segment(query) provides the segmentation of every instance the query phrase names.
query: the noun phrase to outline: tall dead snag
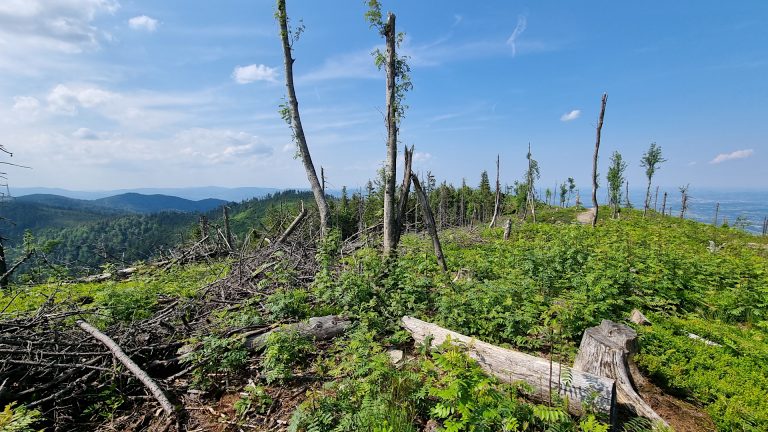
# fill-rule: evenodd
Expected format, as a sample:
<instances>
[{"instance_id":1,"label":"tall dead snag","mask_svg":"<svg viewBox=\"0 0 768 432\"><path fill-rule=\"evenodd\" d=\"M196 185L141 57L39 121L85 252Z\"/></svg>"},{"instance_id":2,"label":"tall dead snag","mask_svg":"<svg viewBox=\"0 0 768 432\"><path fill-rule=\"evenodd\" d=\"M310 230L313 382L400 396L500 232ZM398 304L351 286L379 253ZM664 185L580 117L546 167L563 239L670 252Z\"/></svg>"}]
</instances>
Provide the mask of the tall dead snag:
<instances>
[{"instance_id":1,"label":"tall dead snag","mask_svg":"<svg viewBox=\"0 0 768 432\"><path fill-rule=\"evenodd\" d=\"M658 415L638 394L633 387L629 369L632 365L632 356L638 351L637 342L637 333L630 327L607 320L603 320L600 326L588 328L584 333L574 365L574 369L600 376L615 379L617 402L630 410L635 414L649 419L653 422L668 426L667 422Z\"/></svg>"},{"instance_id":2,"label":"tall dead snag","mask_svg":"<svg viewBox=\"0 0 768 432\"><path fill-rule=\"evenodd\" d=\"M720 204L719 201L717 204L716 202L716 207L715 212L713 224L715 226L717 226L718 216Z\"/></svg>"},{"instance_id":3,"label":"tall dead snag","mask_svg":"<svg viewBox=\"0 0 768 432\"><path fill-rule=\"evenodd\" d=\"M227 247L230 252L234 250L235 246L233 240L230 223L229 212L229 208L225 205L223 208L224 235Z\"/></svg>"},{"instance_id":4,"label":"tall dead snag","mask_svg":"<svg viewBox=\"0 0 768 432\"><path fill-rule=\"evenodd\" d=\"M396 170L397 136L398 129L397 122L396 79L396 41L395 14L389 13L388 18L382 29L382 33L386 41L386 57L384 62L386 78L386 110L387 140L387 153L384 172L385 178L384 201L383 217L384 221L383 232L383 247L385 256L392 253L396 247L397 239L397 233L395 207L395 182Z\"/></svg>"},{"instance_id":5,"label":"tall dead snag","mask_svg":"<svg viewBox=\"0 0 768 432\"><path fill-rule=\"evenodd\" d=\"M327 233L331 217L328 203L321 184L318 178L307 144L299 112L298 102L294 86L293 70L292 45L297 39L300 32L291 34L288 24L285 0L277 0L277 12L276 17L279 23L283 50L287 96L287 104L281 111L283 117L290 126L303 164L318 208L320 220L321 237Z\"/></svg>"},{"instance_id":6,"label":"tall dead snag","mask_svg":"<svg viewBox=\"0 0 768 432\"><path fill-rule=\"evenodd\" d=\"M448 339L452 342L466 347L468 356L474 359L484 371L507 383L526 382L534 391L526 396L540 402L546 402L550 400L551 393L556 392L568 400L567 409L570 414L583 415L588 407L596 412L610 417L613 423L615 416L616 389L613 379L574 369L550 360L503 348L463 335L415 318L406 316L401 319L403 325L417 343L430 344L437 347Z\"/></svg>"},{"instance_id":7,"label":"tall dead snag","mask_svg":"<svg viewBox=\"0 0 768 432\"><path fill-rule=\"evenodd\" d=\"M434 219L427 196L421 186L417 176L412 176L412 180L414 185L414 190L420 203L423 213L425 224L432 239L437 260L443 271L448 271L448 269L443 254L436 227Z\"/></svg>"},{"instance_id":8,"label":"tall dead snag","mask_svg":"<svg viewBox=\"0 0 768 432\"><path fill-rule=\"evenodd\" d=\"M666 210L667 194L668 196L667 192L664 192L662 204L662 209L661 214L663 217L666 213Z\"/></svg>"},{"instance_id":9,"label":"tall dead snag","mask_svg":"<svg viewBox=\"0 0 768 432\"><path fill-rule=\"evenodd\" d=\"M414 147L413 145L409 151L407 145L404 150L404 171L400 197L396 222L395 241L395 245L398 244L403 231L407 212L408 198L410 189L412 172L411 171Z\"/></svg>"},{"instance_id":10,"label":"tall dead snag","mask_svg":"<svg viewBox=\"0 0 768 432\"><path fill-rule=\"evenodd\" d=\"M597 197L597 190L598 186L597 171L599 149L601 138L601 131L603 123L607 98L607 93L603 93L601 104L601 109L596 130L596 140L593 158L592 183L592 202L594 210L592 217L592 227L594 228L596 225L598 217L599 207Z\"/></svg>"},{"instance_id":11,"label":"tall dead snag","mask_svg":"<svg viewBox=\"0 0 768 432\"><path fill-rule=\"evenodd\" d=\"M115 358L119 361L151 392L154 397L160 404L163 409L168 415L172 415L175 411L174 407L163 392L151 378L134 362L124 352L115 341L92 326L88 323L79 319L76 323L81 329L92 336L106 346L113 354Z\"/></svg>"},{"instance_id":12,"label":"tall dead snag","mask_svg":"<svg viewBox=\"0 0 768 432\"><path fill-rule=\"evenodd\" d=\"M490 223L489 228L491 228L495 226L500 210L501 199L500 182L499 175L500 177L500 157L497 153L496 172L496 179L495 200L494 211L492 219Z\"/></svg>"},{"instance_id":13,"label":"tall dead snag","mask_svg":"<svg viewBox=\"0 0 768 432\"><path fill-rule=\"evenodd\" d=\"M685 185L687 186L680 187L679 189L681 193L681 206L680 219L684 219L684 217L688 207L688 191L689 185Z\"/></svg>"}]
</instances>

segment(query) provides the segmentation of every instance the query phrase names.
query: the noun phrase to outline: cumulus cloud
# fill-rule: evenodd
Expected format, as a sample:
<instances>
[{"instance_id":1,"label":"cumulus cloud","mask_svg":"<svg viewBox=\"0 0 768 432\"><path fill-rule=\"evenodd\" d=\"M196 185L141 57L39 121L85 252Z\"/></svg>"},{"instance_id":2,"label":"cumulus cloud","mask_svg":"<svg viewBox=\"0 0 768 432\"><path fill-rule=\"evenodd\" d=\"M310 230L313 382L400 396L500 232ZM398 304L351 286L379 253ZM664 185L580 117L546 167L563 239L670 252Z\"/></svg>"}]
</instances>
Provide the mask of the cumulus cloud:
<instances>
[{"instance_id":1,"label":"cumulus cloud","mask_svg":"<svg viewBox=\"0 0 768 432\"><path fill-rule=\"evenodd\" d=\"M156 31L159 23L157 20L145 15L141 15L129 19L128 23L130 27L135 30L141 30L149 32L152 32Z\"/></svg>"},{"instance_id":2,"label":"cumulus cloud","mask_svg":"<svg viewBox=\"0 0 768 432\"><path fill-rule=\"evenodd\" d=\"M92 108L106 103L119 97L117 94L98 88L85 86L71 87L63 84L59 84L51 91L47 97L48 107L49 111L56 113L71 115L77 114L79 107Z\"/></svg>"},{"instance_id":3,"label":"cumulus cloud","mask_svg":"<svg viewBox=\"0 0 768 432\"><path fill-rule=\"evenodd\" d=\"M201 128L193 128L179 132L173 141L184 146L179 152L193 161L211 164L233 163L242 160L259 156L270 156L273 152L273 148L262 141L259 137L243 132L236 132L229 130L225 130Z\"/></svg>"},{"instance_id":4,"label":"cumulus cloud","mask_svg":"<svg viewBox=\"0 0 768 432\"><path fill-rule=\"evenodd\" d=\"M578 110L573 110L571 111L566 113L561 116L560 120L564 122L568 122L576 119L580 117L582 111Z\"/></svg>"},{"instance_id":5,"label":"cumulus cloud","mask_svg":"<svg viewBox=\"0 0 768 432\"><path fill-rule=\"evenodd\" d=\"M80 128L72 133L72 136L77 139L86 140L99 140L105 138L107 134L96 132L88 128Z\"/></svg>"},{"instance_id":6,"label":"cumulus cloud","mask_svg":"<svg viewBox=\"0 0 768 432\"><path fill-rule=\"evenodd\" d=\"M275 67L274 69L262 64L253 64L246 66L237 66L233 71L232 76L235 81L240 84L245 84L257 81L264 81L275 82L277 74Z\"/></svg>"},{"instance_id":7,"label":"cumulus cloud","mask_svg":"<svg viewBox=\"0 0 768 432\"><path fill-rule=\"evenodd\" d=\"M40 103L38 99L34 97L28 96L15 96L14 99L13 111L18 113L24 116L35 116L39 111Z\"/></svg>"},{"instance_id":8,"label":"cumulus cloud","mask_svg":"<svg viewBox=\"0 0 768 432\"><path fill-rule=\"evenodd\" d=\"M413 157L413 161L416 162L424 162L429 160L433 157L430 153L424 152L414 152Z\"/></svg>"},{"instance_id":9,"label":"cumulus cloud","mask_svg":"<svg viewBox=\"0 0 768 432\"><path fill-rule=\"evenodd\" d=\"M30 51L48 51L70 53L78 53L88 49L98 48L100 42L109 38L108 34L92 24L98 15L113 14L119 7L117 0L5 0L0 3L0 48L8 55L11 51L28 55Z\"/></svg>"},{"instance_id":10,"label":"cumulus cloud","mask_svg":"<svg viewBox=\"0 0 768 432\"><path fill-rule=\"evenodd\" d=\"M740 150L734 151L730 153L724 153L718 154L715 158L710 161L710 164L718 164L726 161L733 160L742 159L750 157L754 154L754 150L750 149Z\"/></svg>"},{"instance_id":11,"label":"cumulus cloud","mask_svg":"<svg viewBox=\"0 0 768 432\"><path fill-rule=\"evenodd\" d=\"M527 20L525 16L519 14L516 26L508 39L506 43L511 47L512 51L512 55L515 56L517 52L517 40L527 28Z\"/></svg>"}]
</instances>

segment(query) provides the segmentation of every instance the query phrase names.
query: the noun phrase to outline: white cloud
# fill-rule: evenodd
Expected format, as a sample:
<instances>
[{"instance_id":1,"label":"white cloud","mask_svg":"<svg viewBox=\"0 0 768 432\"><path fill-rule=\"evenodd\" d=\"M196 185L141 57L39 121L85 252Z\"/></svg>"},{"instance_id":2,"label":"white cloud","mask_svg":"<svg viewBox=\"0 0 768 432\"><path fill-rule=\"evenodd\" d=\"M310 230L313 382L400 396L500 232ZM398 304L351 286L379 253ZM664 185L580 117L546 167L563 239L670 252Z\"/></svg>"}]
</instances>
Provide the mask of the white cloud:
<instances>
[{"instance_id":1,"label":"white cloud","mask_svg":"<svg viewBox=\"0 0 768 432\"><path fill-rule=\"evenodd\" d=\"M86 128L80 128L72 133L72 136L77 139L86 140L98 140L106 138L107 134L103 133L96 132L90 129Z\"/></svg>"},{"instance_id":2,"label":"white cloud","mask_svg":"<svg viewBox=\"0 0 768 432\"><path fill-rule=\"evenodd\" d=\"M753 155L754 151L751 149L740 150L734 151L730 153L722 153L717 155L714 159L709 162L711 164L718 164L726 161L747 158Z\"/></svg>"},{"instance_id":3,"label":"white cloud","mask_svg":"<svg viewBox=\"0 0 768 432\"><path fill-rule=\"evenodd\" d=\"M59 83L50 93L47 98L48 106L49 111L61 114L73 115L78 113L78 107L92 108L106 103L112 100L119 98L119 95L99 88L83 86L71 87Z\"/></svg>"},{"instance_id":4,"label":"white cloud","mask_svg":"<svg viewBox=\"0 0 768 432\"><path fill-rule=\"evenodd\" d=\"M15 96L14 99L13 111L18 113L23 116L31 117L36 115L39 111L40 102L37 98L29 96Z\"/></svg>"},{"instance_id":5,"label":"white cloud","mask_svg":"<svg viewBox=\"0 0 768 432\"><path fill-rule=\"evenodd\" d=\"M98 15L113 14L119 7L117 0L3 0L0 5L0 52L2 57L14 54L29 55L30 51L48 51L70 53L78 53L88 49L98 48L101 40L109 39L107 33L94 26L93 22Z\"/></svg>"},{"instance_id":6,"label":"white cloud","mask_svg":"<svg viewBox=\"0 0 768 432\"><path fill-rule=\"evenodd\" d=\"M560 120L564 122L568 122L576 119L580 117L582 111L578 110L573 110L564 114L560 117Z\"/></svg>"},{"instance_id":7,"label":"white cloud","mask_svg":"<svg viewBox=\"0 0 768 432\"><path fill-rule=\"evenodd\" d=\"M312 71L297 78L297 82L302 83L340 79L361 79L380 78L384 76L377 70L370 52L375 48L332 56L326 59L320 67Z\"/></svg>"},{"instance_id":8,"label":"white cloud","mask_svg":"<svg viewBox=\"0 0 768 432\"><path fill-rule=\"evenodd\" d=\"M211 164L232 163L259 156L270 156L273 152L273 148L265 143L260 137L243 132L236 132L229 130L198 128L193 128L178 132L173 140L180 145L185 145L179 152L193 162L201 162L205 164Z\"/></svg>"},{"instance_id":9,"label":"white cloud","mask_svg":"<svg viewBox=\"0 0 768 432\"><path fill-rule=\"evenodd\" d=\"M433 156L429 153L425 152L414 152L413 157L413 161L416 162L425 162L431 159L432 157Z\"/></svg>"},{"instance_id":10,"label":"white cloud","mask_svg":"<svg viewBox=\"0 0 768 432\"><path fill-rule=\"evenodd\" d=\"M452 25L452 27L454 27L460 24L463 20L463 16L459 14L454 14L454 21Z\"/></svg>"},{"instance_id":11,"label":"white cloud","mask_svg":"<svg viewBox=\"0 0 768 432\"><path fill-rule=\"evenodd\" d=\"M506 43L512 48L512 56L516 55L517 51L517 40L520 36L527 28L527 20L525 16L519 14L516 26L508 39Z\"/></svg>"},{"instance_id":12,"label":"white cloud","mask_svg":"<svg viewBox=\"0 0 768 432\"><path fill-rule=\"evenodd\" d=\"M157 20L145 15L141 15L129 19L128 23L130 27L135 30L141 30L149 32L152 32L156 31L159 23Z\"/></svg>"},{"instance_id":13,"label":"white cloud","mask_svg":"<svg viewBox=\"0 0 768 432\"><path fill-rule=\"evenodd\" d=\"M235 81L240 84L245 84L257 81L264 81L275 82L277 74L275 67L274 69L262 64L253 64L246 66L237 66L233 71L232 76Z\"/></svg>"}]
</instances>

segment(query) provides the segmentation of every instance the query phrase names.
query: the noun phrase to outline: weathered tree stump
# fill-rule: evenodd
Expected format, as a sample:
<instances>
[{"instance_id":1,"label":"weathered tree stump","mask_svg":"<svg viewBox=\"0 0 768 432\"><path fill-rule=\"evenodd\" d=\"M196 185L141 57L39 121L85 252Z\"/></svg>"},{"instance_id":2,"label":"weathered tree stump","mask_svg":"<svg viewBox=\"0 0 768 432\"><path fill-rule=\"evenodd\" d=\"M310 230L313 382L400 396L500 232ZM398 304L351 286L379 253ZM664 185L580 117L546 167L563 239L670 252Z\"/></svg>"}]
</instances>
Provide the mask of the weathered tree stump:
<instances>
[{"instance_id":1,"label":"weathered tree stump","mask_svg":"<svg viewBox=\"0 0 768 432\"><path fill-rule=\"evenodd\" d=\"M628 326L607 320L603 320L599 326L588 328L584 333L574 365L574 369L600 376L614 379L616 384L617 402L628 409L636 415L647 418L653 422L668 426L667 422L658 415L636 392L631 379L629 369L632 361L631 356L637 352L637 333Z\"/></svg>"},{"instance_id":2,"label":"weathered tree stump","mask_svg":"<svg viewBox=\"0 0 768 432\"><path fill-rule=\"evenodd\" d=\"M615 419L615 410L616 392L614 380L587 372L569 368L558 363L512 350L499 347L443 328L433 324L406 316L401 319L404 327L410 332L417 343L424 343L431 337L431 345L441 345L448 337L452 341L466 346L468 355L477 361L483 370L507 383L525 382L535 389L529 398L542 402L550 401L550 392L569 398L568 412L575 415L583 415L588 405L593 411L610 417L612 424Z\"/></svg>"},{"instance_id":3,"label":"weathered tree stump","mask_svg":"<svg viewBox=\"0 0 768 432\"><path fill-rule=\"evenodd\" d=\"M351 325L351 321L335 315L331 315L320 317L311 317L308 321L290 324L277 328L271 330L265 333L245 337L244 343L246 348L251 351L258 351L265 345L269 335L275 332L289 332L294 331L305 337L311 338L314 340L327 340L335 338L344 332Z\"/></svg>"}]
</instances>

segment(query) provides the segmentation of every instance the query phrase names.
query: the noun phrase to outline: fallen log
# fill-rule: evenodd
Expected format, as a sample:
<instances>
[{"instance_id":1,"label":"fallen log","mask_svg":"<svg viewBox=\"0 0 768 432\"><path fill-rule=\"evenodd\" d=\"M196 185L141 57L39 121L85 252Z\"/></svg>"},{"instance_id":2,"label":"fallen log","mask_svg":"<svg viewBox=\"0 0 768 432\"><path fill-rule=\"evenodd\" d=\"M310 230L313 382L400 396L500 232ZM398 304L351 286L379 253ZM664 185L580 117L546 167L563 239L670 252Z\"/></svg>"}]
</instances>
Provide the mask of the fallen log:
<instances>
[{"instance_id":1,"label":"fallen log","mask_svg":"<svg viewBox=\"0 0 768 432\"><path fill-rule=\"evenodd\" d=\"M636 415L647 418L653 422L668 426L667 422L656 413L639 395L633 386L630 376L630 363L632 363L632 356L638 351L637 340L637 333L628 326L607 320L603 320L599 326L588 328L584 333L574 365L574 369L614 379L616 384L617 402L631 411Z\"/></svg>"},{"instance_id":2,"label":"fallen log","mask_svg":"<svg viewBox=\"0 0 768 432\"><path fill-rule=\"evenodd\" d=\"M77 325L86 332L105 345L113 354L115 358L119 361L140 381L144 384L168 415L174 414L174 408L163 392L151 378L134 362L130 359L114 340L86 322L82 320L77 320Z\"/></svg>"},{"instance_id":3,"label":"fallen log","mask_svg":"<svg viewBox=\"0 0 768 432\"><path fill-rule=\"evenodd\" d=\"M276 240L273 244L279 244L284 242L295 230L301 223L307 214L303 201L301 201L301 207L300 211L294 220L289 226Z\"/></svg>"},{"instance_id":4,"label":"fallen log","mask_svg":"<svg viewBox=\"0 0 768 432\"><path fill-rule=\"evenodd\" d=\"M272 329L263 333L246 336L244 342L246 348L251 351L257 351L264 347L268 338L272 333L279 332L298 332L301 336L317 340L327 340L332 339L343 333L351 325L351 321L346 320L342 317L334 315L319 317L313 317L304 322L295 323Z\"/></svg>"},{"instance_id":5,"label":"fallen log","mask_svg":"<svg viewBox=\"0 0 768 432\"><path fill-rule=\"evenodd\" d=\"M535 390L529 396L536 401L543 402L549 401L552 392L557 392L562 397L567 397L569 401L567 405L568 412L575 415L583 415L588 408L595 412L609 417L612 425L615 420L615 411L616 391L613 379L574 369L549 360L496 346L443 328L433 324L406 316L401 319L404 327L410 332L417 343L425 343L429 337L432 346L440 345L449 337L451 341L466 345L469 357L475 359L483 370L507 383L525 382Z\"/></svg>"}]
</instances>

